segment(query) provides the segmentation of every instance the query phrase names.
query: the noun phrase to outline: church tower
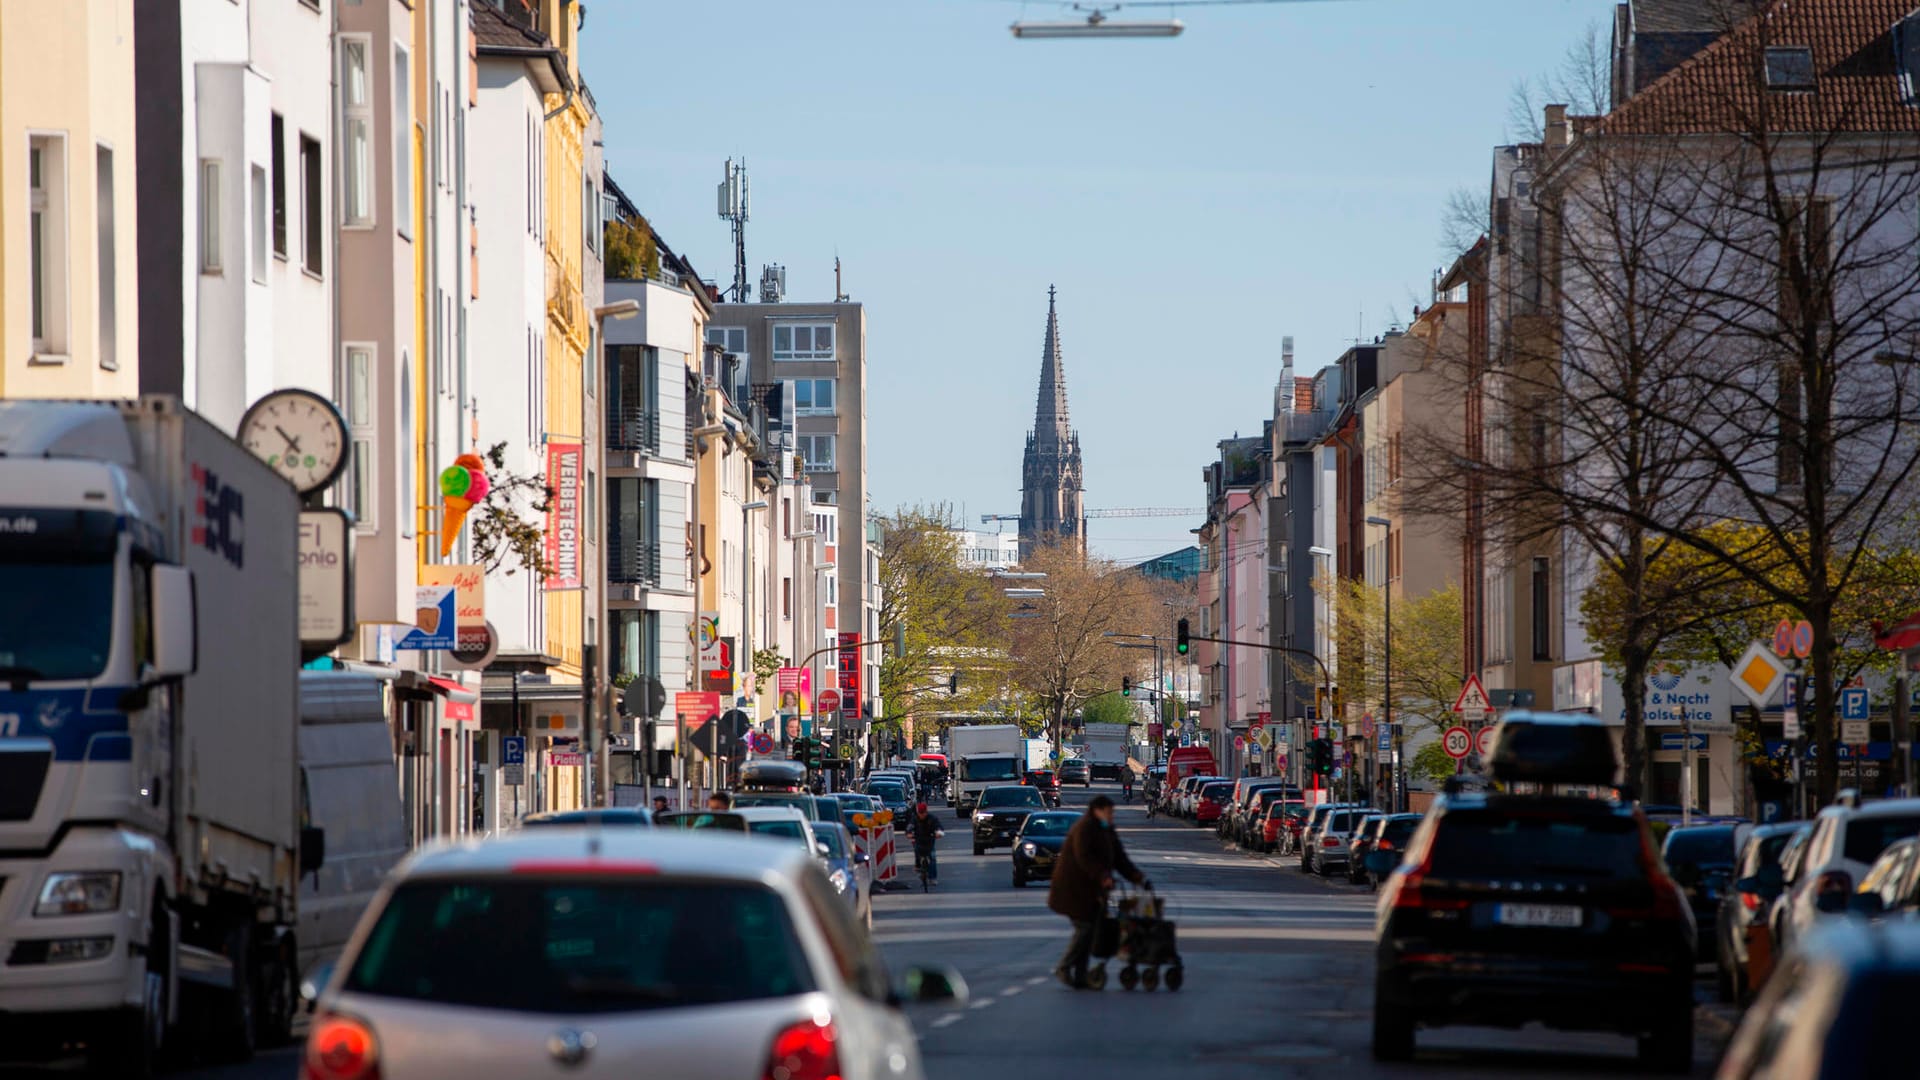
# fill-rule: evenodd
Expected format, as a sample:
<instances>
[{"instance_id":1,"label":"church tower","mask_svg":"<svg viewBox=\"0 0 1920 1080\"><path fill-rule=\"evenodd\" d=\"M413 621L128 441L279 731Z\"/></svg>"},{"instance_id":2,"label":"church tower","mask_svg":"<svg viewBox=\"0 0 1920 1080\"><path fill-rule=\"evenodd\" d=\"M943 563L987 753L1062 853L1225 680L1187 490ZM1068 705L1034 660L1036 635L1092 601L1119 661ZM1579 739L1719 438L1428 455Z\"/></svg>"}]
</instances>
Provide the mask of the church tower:
<instances>
[{"instance_id":1,"label":"church tower","mask_svg":"<svg viewBox=\"0 0 1920 1080\"><path fill-rule=\"evenodd\" d=\"M1051 285L1034 426L1027 439L1023 467L1023 492L1019 530L1020 558L1025 561L1036 547L1052 542L1069 544L1084 556L1086 548L1081 450L1077 433L1070 428L1064 367L1060 346L1054 289Z\"/></svg>"}]
</instances>

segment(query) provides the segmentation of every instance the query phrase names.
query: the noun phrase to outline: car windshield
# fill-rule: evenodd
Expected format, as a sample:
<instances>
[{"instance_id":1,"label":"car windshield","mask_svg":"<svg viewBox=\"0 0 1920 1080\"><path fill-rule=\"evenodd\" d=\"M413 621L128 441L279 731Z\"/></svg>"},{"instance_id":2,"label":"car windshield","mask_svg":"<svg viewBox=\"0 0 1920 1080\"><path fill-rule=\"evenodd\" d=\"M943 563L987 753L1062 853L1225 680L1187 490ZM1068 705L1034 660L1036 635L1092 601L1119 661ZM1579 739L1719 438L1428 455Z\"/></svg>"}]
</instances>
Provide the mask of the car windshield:
<instances>
[{"instance_id":1,"label":"car windshield","mask_svg":"<svg viewBox=\"0 0 1920 1080\"><path fill-rule=\"evenodd\" d=\"M645 880L629 877L618 880L419 880L399 885L380 913L344 982L347 992L455 1006L551 1014L613 1013L777 998L811 992L815 985L779 895L760 885Z\"/></svg>"},{"instance_id":2,"label":"car windshield","mask_svg":"<svg viewBox=\"0 0 1920 1080\"><path fill-rule=\"evenodd\" d=\"M1412 836L1420 822L1416 820L1389 821L1384 825L1379 838L1398 846L1404 846Z\"/></svg>"},{"instance_id":3,"label":"car windshield","mask_svg":"<svg viewBox=\"0 0 1920 1080\"><path fill-rule=\"evenodd\" d=\"M691 811L681 811L662 814L656 818L657 823L665 826L690 829L702 829L713 828L739 832L747 832L746 820L737 814L721 812Z\"/></svg>"},{"instance_id":4,"label":"car windshield","mask_svg":"<svg viewBox=\"0 0 1920 1080\"><path fill-rule=\"evenodd\" d=\"M906 790L902 785L891 783L875 783L869 785L868 794L880 799L885 803L899 805L908 802Z\"/></svg>"},{"instance_id":5,"label":"car windshield","mask_svg":"<svg viewBox=\"0 0 1920 1080\"><path fill-rule=\"evenodd\" d=\"M1864 863L1872 863L1887 846L1899 840L1920 834L1920 815L1865 815L1856 817L1847 823L1844 856L1848 860Z\"/></svg>"},{"instance_id":6,"label":"car windshield","mask_svg":"<svg viewBox=\"0 0 1920 1080\"><path fill-rule=\"evenodd\" d=\"M45 559L0 561L0 595L7 598L8 618L0 621L0 673L23 675L32 679L68 680L98 677L106 667L112 644L115 565L104 557L98 561L72 561Z\"/></svg>"},{"instance_id":7,"label":"car windshield","mask_svg":"<svg viewBox=\"0 0 1920 1080\"><path fill-rule=\"evenodd\" d=\"M805 827L801 822L788 819L784 820L749 821L749 831L754 834L801 841L805 841Z\"/></svg>"},{"instance_id":8,"label":"car windshield","mask_svg":"<svg viewBox=\"0 0 1920 1080\"><path fill-rule=\"evenodd\" d=\"M1204 786L1200 789L1202 797L1214 801L1223 801L1229 797L1233 786L1229 783L1212 783Z\"/></svg>"},{"instance_id":9,"label":"car windshield","mask_svg":"<svg viewBox=\"0 0 1920 1080\"><path fill-rule=\"evenodd\" d=\"M815 836L818 841L827 846L829 857L836 859L844 859L848 857L847 847L843 833L836 829L830 828L822 828L816 830Z\"/></svg>"},{"instance_id":10,"label":"car windshield","mask_svg":"<svg viewBox=\"0 0 1920 1080\"><path fill-rule=\"evenodd\" d=\"M1642 877L1640 826L1633 818L1614 814L1553 815L1546 813L1522 813L1490 808L1453 810L1442 817L1434 835L1430 857L1431 872L1436 875L1473 877L1527 873L1627 880Z\"/></svg>"},{"instance_id":11,"label":"car windshield","mask_svg":"<svg viewBox=\"0 0 1920 1080\"><path fill-rule=\"evenodd\" d=\"M809 814L813 808L812 797L801 795L761 794L740 794L733 797L733 805L737 808L772 806L785 806L795 808Z\"/></svg>"},{"instance_id":12,"label":"car windshield","mask_svg":"<svg viewBox=\"0 0 1920 1080\"><path fill-rule=\"evenodd\" d=\"M522 823L526 827L565 826L591 824L614 826L648 826L652 823L648 812L634 809L607 809L603 810L582 810L559 812L525 818Z\"/></svg>"},{"instance_id":13,"label":"car windshield","mask_svg":"<svg viewBox=\"0 0 1920 1080\"><path fill-rule=\"evenodd\" d=\"M1043 805L1038 792L1030 788L1013 788L1009 789L990 789L982 794L979 806L996 808L1011 807L1039 807Z\"/></svg>"},{"instance_id":14,"label":"car windshield","mask_svg":"<svg viewBox=\"0 0 1920 1080\"><path fill-rule=\"evenodd\" d=\"M1733 827L1715 827L1677 829L1668 833L1663 854L1669 865L1688 864L1703 866L1730 866L1734 860L1733 841Z\"/></svg>"},{"instance_id":15,"label":"car windshield","mask_svg":"<svg viewBox=\"0 0 1920 1080\"><path fill-rule=\"evenodd\" d=\"M1019 779L1019 772L1016 761L1011 757L1005 758L964 759L960 767L961 779L971 781L1011 781Z\"/></svg>"},{"instance_id":16,"label":"car windshield","mask_svg":"<svg viewBox=\"0 0 1920 1080\"><path fill-rule=\"evenodd\" d=\"M1039 814L1029 816L1022 830L1022 837L1034 837L1065 836L1077 819L1078 815Z\"/></svg>"}]
</instances>

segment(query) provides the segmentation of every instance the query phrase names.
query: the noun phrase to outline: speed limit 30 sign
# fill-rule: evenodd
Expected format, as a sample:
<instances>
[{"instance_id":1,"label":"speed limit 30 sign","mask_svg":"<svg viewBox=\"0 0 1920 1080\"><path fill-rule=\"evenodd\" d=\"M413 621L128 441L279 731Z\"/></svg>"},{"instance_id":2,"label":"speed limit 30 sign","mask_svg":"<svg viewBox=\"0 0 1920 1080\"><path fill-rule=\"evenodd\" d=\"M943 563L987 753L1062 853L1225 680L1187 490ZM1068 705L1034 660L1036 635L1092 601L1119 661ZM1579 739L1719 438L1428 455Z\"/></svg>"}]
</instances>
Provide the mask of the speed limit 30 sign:
<instances>
[{"instance_id":1,"label":"speed limit 30 sign","mask_svg":"<svg viewBox=\"0 0 1920 1080\"><path fill-rule=\"evenodd\" d=\"M1454 726L1445 731L1442 738L1442 745L1445 752L1450 758L1459 759L1466 757L1473 749L1473 738L1469 730L1463 726Z\"/></svg>"}]
</instances>

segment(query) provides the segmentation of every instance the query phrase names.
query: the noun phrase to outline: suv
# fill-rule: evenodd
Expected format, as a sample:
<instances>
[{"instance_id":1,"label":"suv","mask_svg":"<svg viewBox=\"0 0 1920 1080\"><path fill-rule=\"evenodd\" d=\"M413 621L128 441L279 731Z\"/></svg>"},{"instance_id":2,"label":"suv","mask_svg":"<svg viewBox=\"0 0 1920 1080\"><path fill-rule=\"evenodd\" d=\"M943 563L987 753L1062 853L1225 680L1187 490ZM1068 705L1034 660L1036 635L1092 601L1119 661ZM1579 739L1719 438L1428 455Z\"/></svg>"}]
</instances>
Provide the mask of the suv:
<instances>
[{"instance_id":1,"label":"suv","mask_svg":"<svg viewBox=\"0 0 1920 1080\"><path fill-rule=\"evenodd\" d=\"M1883 850L1896 841L1920 834L1920 798L1886 800L1860 805L1850 800L1821 810L1805 845L1797 880L1782 899L1783 908L1775 954L1782 955L1824 915L1845 912L1861 881Z\"/></svg>"},{"instance_id":2,"label":"suv","mask_svg":"<svg viewBox=\"0 0 1920 1080\"><path fill-rule=\"evenodd\" d=\"M1358 804L1327 802L1311 806L1300 836L1301 869L1309 871L1313 869L1312 857L1313 849L1318 839L1318 833L1331 813L1337 809L1357 809Z\"/></svg>"},{"instance_id":3,"label":"suv","mask_svg":"<svg viewBox=\"0 0 1920 1080\"><path fill-rule=\"evenodd\" d=\"M1441 796L1415 833L1404 861L1386 877L1378 906L1372 1051L1378 1061L1402 1061L1413 1055L1417 1027L1462 1024L1516 1028L1531 1022L1572 1030L1605 1030L1638 1036L1641 1061L1661 1070L1687 1071L1692 1063L1694 923L1684 895L1662 865L1647 819L1629 804L1595 798L1463 794Z\"/></svg>"},{"instance_id":4,"label":"suv","mask_svg":"<svg viewBox=\"0 0 1920 1080\"><path fill-rule=\"evenodd\" d=\"M1011 846L1029 814L1047 809L1038 788L1022 785L995 785L982 790L972 819L973 855L983 855L990 847Z\"/></svg>"}]
</instances>

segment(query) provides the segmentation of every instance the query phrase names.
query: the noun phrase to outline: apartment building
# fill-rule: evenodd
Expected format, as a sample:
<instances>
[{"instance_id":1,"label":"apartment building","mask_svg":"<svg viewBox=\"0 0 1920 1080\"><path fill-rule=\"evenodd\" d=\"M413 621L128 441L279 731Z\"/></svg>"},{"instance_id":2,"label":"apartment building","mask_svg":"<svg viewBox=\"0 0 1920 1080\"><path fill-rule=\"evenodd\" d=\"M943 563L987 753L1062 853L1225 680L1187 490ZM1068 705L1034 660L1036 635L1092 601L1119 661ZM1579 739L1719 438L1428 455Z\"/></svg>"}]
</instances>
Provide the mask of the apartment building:
<instances>
[{"instance_id":1,"label":"apartment building","mask_svg":"<svg viewBox=\"0 0 1920 1080\"><path fill-rule=\"evenodd\" d=\"M84 0L65 4L5 4L0 10L0 344L0 397L126 397L138 390L141 304L136 284L136 246L141 222L134 178L137 173L135 15L133 0Z\"/></svg>"}]
</instances>

